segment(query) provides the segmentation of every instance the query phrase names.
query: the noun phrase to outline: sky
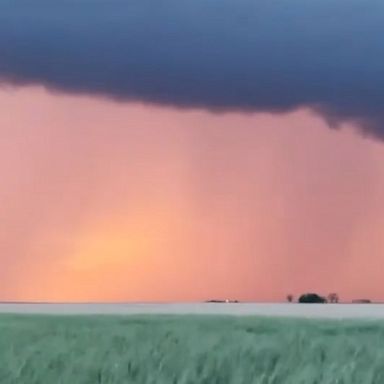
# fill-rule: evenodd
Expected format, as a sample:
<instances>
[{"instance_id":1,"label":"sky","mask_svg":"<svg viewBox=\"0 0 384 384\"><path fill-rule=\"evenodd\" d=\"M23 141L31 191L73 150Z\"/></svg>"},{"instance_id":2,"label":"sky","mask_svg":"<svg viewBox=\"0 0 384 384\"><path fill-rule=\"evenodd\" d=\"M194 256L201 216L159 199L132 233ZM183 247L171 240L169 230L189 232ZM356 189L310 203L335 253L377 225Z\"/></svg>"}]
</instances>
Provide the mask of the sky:
<instances>
[{"instance_id":1,"label":"sky","mask_svg":"<svg viewBox=\"0 0 384 384\"><path fill-rule=\"evenodd\" d=\"M383 301L381 267L384 244L384 211L383 82L384 54L380 37L384 8L380 1L247 1L164 0L153 4L149 1L62 0L54 5L46 0L14 0L0 3L0 300L43 301L195 301L227 298L249 301L282 301L287 294L313 291L325 294L337 291L342 299L370 298Z\"/></svg>"}]
</instances>

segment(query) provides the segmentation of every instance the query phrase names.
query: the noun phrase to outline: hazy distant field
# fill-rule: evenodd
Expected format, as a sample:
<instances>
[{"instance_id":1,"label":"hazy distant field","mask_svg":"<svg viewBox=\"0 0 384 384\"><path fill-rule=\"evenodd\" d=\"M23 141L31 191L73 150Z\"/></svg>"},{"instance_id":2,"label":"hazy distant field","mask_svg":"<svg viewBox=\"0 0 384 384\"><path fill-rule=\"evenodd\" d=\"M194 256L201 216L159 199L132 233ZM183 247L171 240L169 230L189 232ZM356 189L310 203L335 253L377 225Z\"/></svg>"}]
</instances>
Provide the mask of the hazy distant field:
<instances>
[{"instance_id":1,"label":"hazy distant field","mask_svg":"<svg viewBox=\"0 0 384 384\"><path fill-rule=\"evenodd\" d=\"M250 317L170 316L111 316L93 317L30 316L0 315L0 384L9 384L198 384L384 384L384 323L372 322L248 318Z\"/></svg>"},{"instance_id":2,"label":"hazy distant field","mask_svg":"<svg viewBox=\"0 0 384 384\"><path fill-rule=\"evenodd\" d=\"M344 318L384 319L384 304L310 304L253 304L249 303L227 304L197 303L189 303L189 304L177 303L173 304L0 304L0 313L45 314L118 314L122 315L139 314L193 314L202 315L206 314L217 315L250 315L276 317L333 318L339 319Z\"/></svg>"}]
</instances>

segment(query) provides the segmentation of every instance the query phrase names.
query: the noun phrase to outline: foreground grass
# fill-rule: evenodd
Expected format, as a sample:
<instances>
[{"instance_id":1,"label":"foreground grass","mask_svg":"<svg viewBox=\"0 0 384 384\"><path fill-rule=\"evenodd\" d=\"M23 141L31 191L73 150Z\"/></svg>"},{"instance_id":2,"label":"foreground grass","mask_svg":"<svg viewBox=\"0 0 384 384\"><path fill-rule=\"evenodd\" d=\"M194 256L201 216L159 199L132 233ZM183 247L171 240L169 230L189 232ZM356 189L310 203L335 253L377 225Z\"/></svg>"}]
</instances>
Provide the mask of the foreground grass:
<instances>
[{"instance_id":1,"label":"foreground grass","mask_svg":"<svg viewBox=\"0 0 384 384\"><path fill-rule=\"evenodd\" d=\"M367 323L248 318L167 316L151 317L96 317L12 316L2 315L0 319L0 384L95 384L99 383L110 384L230 384L337 384L357 384L384 383L384 323Z\"/></svg>"}]
</instances>

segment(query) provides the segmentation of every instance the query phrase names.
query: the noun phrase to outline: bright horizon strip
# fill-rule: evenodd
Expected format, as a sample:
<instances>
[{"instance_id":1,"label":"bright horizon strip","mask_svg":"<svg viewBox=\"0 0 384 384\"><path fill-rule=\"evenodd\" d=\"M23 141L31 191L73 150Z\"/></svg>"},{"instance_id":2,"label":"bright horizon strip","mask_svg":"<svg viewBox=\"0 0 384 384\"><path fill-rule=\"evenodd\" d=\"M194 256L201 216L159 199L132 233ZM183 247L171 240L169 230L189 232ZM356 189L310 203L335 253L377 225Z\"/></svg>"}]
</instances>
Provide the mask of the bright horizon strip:
<instances>
[{"instance_id":1,"label":"bright horizon strip","mask_svg":"<svg viewBox=\"0 0 384 384\"><path fill-rule=\"evenodd\" d=\"M335 291L345 300L364 298L383 300L380 269L384 247L382 198L384 191L384 150L382 142L363 138L352 126L332 131L321 118L304 109L285 114L210 113L202 110L184 110L133 103L117 103L103 99L49 93L40 87L0 88L0 134L2 145L0 156L0 243L1 281L0 300L43 301L191 301L228 298L246 301L269 301L284 300L286 294L314 291L324 294Z\"/></svg>"}]
</instances>

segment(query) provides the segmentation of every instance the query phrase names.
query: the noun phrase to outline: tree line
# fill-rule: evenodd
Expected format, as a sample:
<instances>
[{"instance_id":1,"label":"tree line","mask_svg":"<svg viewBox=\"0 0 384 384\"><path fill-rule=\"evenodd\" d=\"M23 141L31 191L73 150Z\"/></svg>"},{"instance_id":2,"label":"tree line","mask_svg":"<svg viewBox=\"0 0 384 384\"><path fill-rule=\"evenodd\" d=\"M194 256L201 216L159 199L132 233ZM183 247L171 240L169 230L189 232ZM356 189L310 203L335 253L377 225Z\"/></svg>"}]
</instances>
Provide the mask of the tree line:
<instances>
[{"instance_id":1,"label":"tree line","mask_svg":"<svg viewBox=\"0 0 384 384\"><path fill-rule=\"evenodd\" d=\"M329 294L325 297L320 295L316 293L306 293L299 296L297 302L300 303L335 303L333 304L339 303L339 296L338 294L333 292ZM294 302L295 298L292 294L288 294L286 297L287 302L292 303Z\"/></svg>"}]
</instances>

